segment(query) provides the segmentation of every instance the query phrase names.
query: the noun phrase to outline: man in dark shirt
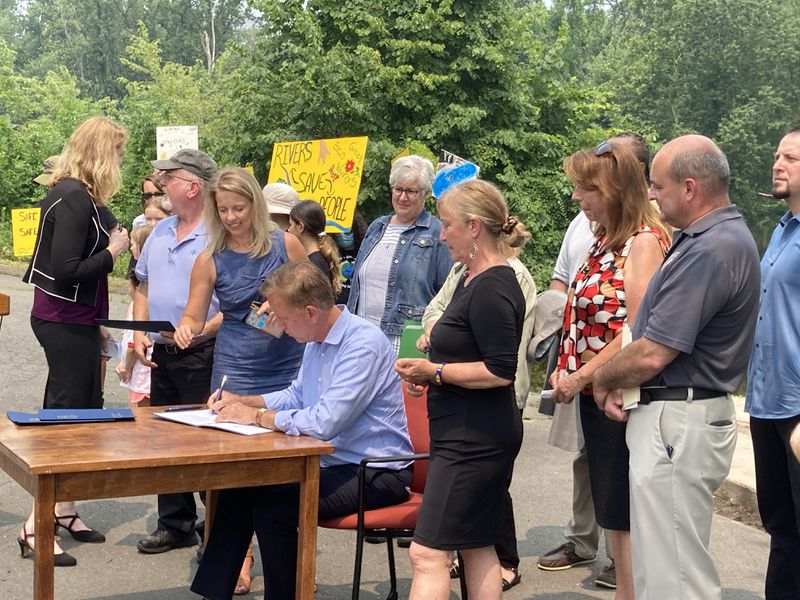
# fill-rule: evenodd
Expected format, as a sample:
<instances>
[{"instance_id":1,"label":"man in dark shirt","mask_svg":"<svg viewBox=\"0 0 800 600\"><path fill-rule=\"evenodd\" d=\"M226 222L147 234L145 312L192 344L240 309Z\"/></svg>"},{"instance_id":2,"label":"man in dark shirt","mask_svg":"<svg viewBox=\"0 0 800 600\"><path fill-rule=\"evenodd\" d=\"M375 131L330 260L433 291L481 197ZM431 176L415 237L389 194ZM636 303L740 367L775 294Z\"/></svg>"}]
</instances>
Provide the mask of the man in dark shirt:
<instances>
[{"instance_id":1,"label":"man in dark shirt","mask_svg":"<svg viewBox=\"0 0 800 600\"><path fill-rule=\"evenodd\" d=\"M635 593L638 600L659 600L663 598L721 598L719 577L708 550L714 493L729 472L736 439L736 417L730 394L738 388L746 367L753 336L758 304L759 259L754 240L728 195L729 168L726 157L710 139L692 134L668 142L653 159L650 197L658 203L663 219L680 230L659 271L653 276L632 327L632 342L597 372L592 380L596 401L609 417L628 421L627 440L630 451L631 527ZM633 388L641 386L638 406L625 412L621 388Z\"/></svg>"}]
</instances>

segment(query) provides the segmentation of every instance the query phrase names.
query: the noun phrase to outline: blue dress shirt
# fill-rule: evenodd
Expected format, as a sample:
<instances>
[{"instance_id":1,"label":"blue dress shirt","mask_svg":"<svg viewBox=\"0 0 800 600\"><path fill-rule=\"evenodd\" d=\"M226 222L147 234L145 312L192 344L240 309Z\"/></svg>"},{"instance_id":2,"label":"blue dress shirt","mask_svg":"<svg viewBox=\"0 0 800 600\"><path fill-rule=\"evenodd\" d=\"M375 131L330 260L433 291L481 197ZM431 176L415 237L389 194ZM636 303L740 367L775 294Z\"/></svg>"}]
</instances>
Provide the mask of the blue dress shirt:
<instances>
[{"instance_id":1,"label":"blue dress shirt","mask_svg":"<svg viewBox=\"0 0 800 600\"><path fill-rule=\"evenodd\" d=\"M389 341L379 328L362 318L350 313L344 306L339 306L342 311L323 342L307 343L298 376L287 389L262 395L266 406L276 412L275 427L290 435L307 435L330 442L336 447L334 454L320 457L322 467L346 464L357 464L365 457L404 455L413 453L408 431L400 380L394 369L395 354ZM383 468L397 469L404 468L408 462L379 465Z\"/></svg>"},{"instance_id":2,"label":"blue dress shirt","mask_svg":"<svg viewBox=\"0 0 800 600\"><path fill-rule=\"evenodd\" d=\"M748 389L745 409L754 417L765 419L784 419L800 414L800 319L797 314L797 305L800 292L800 221L788 211L781 219L774 231L761 263L761 278L760 305L753 348L748 369Z\"/></svg>"},{"instance_id":3,"label":"blue dress shirt","mask_svg":"<svg viewBox=\"0 0 800 600\"><path fill-rule=\"evenodd\" d=\"M206 249L209 240L202 220L192 232L179 242L177 240L177 217L173 215L159 222L145 242L136 266L136 275L139 280L148 284L148 314L150 320L166 320L177 326L186 306L189 294L191 273L197 256ZM219 312L219 304L215 293L213 294L206 321ZM166 343L159 334L149 334L156 343Z\"/></svg>"}]
</instances>

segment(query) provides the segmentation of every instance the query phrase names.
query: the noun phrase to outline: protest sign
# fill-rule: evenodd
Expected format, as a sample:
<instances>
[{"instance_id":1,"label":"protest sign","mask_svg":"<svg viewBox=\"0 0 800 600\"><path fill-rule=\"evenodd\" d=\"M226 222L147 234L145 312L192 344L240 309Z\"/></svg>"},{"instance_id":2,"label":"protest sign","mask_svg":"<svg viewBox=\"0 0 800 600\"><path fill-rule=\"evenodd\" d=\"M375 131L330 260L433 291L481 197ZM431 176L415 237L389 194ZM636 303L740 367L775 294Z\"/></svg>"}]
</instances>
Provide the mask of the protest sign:
<instances>
[{"instance_id":1,"label":"protest sign","mask_svg":"<svg viewBox=\"0 0 800 600\"><path fill-rule=\"evenodd\" d=\"M40 217L40 207L31 208L11 209L12 225L13 251L14 256L32 256L34 249Z\"/></svg>"},{"instance_id":2,"label":"protest sign","mask_svg":"<svg viewBox=\"0 0 800 600\"><path fill-rule=\"evenodd\" d=\"M267 183L281 182L292 186L303 200L308 199L318 202L326 212L326 232L333 233L348 231L352 224L362 173L368 137L351 137L305 141L281 142L274 145Z\"/></svg>"},{"instance_id":3,"label":"protest sign","mask_svg":"<svg viewBox=\"0 0 800 600\"><path fill-rule=\"evenodd\" d=\"M199 149L198 138L198 127L193 125L191 126L165 126L156 128L157 144L157 160L166 160L172 157L175 152L182 149Z\"/></svg>"}]
</instances>

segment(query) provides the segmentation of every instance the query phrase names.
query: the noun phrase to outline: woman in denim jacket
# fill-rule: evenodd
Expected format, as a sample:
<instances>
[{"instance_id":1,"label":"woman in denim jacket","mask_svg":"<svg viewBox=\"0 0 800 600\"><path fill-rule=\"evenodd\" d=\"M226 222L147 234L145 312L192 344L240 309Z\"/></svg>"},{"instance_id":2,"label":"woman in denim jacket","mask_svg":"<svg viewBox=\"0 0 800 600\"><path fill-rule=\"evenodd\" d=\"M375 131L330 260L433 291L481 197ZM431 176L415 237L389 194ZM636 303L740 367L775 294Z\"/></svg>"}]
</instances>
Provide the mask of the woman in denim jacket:
<instances>
[{"instance_id":1,"label":"woman in denim jacket","mask_svg":"<svg viewBox=\"0 0 800 600\"><path fill-rule=\"evenodd\" d=\"M442 286L452 265L449 251L440 239L441 222L424 209L424 202L433 187L434 171L432 163L423 157L413 155L397 159L392 166L389 180L394 213L380 217L370 224L357 256L348 307L351 312L365 318L381 328L398 351L404 320L421 320L425 307Z\"/></svg>"}]
</instances>

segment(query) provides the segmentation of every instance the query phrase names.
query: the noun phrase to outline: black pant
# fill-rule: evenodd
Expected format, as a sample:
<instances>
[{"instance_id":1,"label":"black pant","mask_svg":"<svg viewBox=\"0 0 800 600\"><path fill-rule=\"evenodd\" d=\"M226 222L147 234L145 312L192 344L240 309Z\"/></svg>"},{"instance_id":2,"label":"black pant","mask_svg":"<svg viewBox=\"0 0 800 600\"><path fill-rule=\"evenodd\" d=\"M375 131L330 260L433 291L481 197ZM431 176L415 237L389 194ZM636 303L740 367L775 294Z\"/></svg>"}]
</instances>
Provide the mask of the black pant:
<instances>
[{"instance_id":1,"label":"black pant","mask_svg":"<svg viewBox=\"0 0 800 600\"><path fill-rule=\"evenodd\" d=\"M48 321L31 316L31 327L38 341L44 350L48 366L48 373L44 396L43 407L57 409L86 408L102 408L102 397L100 379L101 338L98 326L61 323Z\"/></svg>"},{"instance_id":2,"label":"black pant","mask_svg":"<svg viewBox=\"0 0 800 600\"><path fill-rule=\"evenodd\" d=\"M800 465L789 445L789 438L794 428L800 421L800 416L784 419L762 419L750 416L750 428L754 450L758 504L763 525L771 537L770 553L765 585L766 600L797 600L800 596Z\"/></svg>"},{"instance_id":3,"label":"black pant","mask_svg":"<svg viewBox=\"0 0 800 600\"><path fill-rule=\"evenodd\" d=\"M280 485L224 490L220 492L212 532L201 563L191 587L192 591L212 600L227 600L232 597L240 569L254 530L258 538L265 583L265 600L292 600L295 596L296 563L299 514L299 484ZM344 465L320 469L319 519L324 520L357 512L358 486L357 465ZM411 484L411 468L398 471L367 469L366 507L372 509L400 503L408 497L407 487Z\"/></svg>"},{"instance_id":4,"label":"black pant","mask_svg":"<svg viewBox=\"0 0 800 600\"><path fill-rule=\"evenodd\" d=\"M154 344L152 360L159 366L151 371L151 406L158 406L177 404L204 404L209 396L213 362L214 340L203 345L182 351L173 346ZM196 504L193 493L162 494L158 496L158 529L168 531L174 535L181 536L194 535L193 527L197 519Z\"/></svg>"}]
</instances>

